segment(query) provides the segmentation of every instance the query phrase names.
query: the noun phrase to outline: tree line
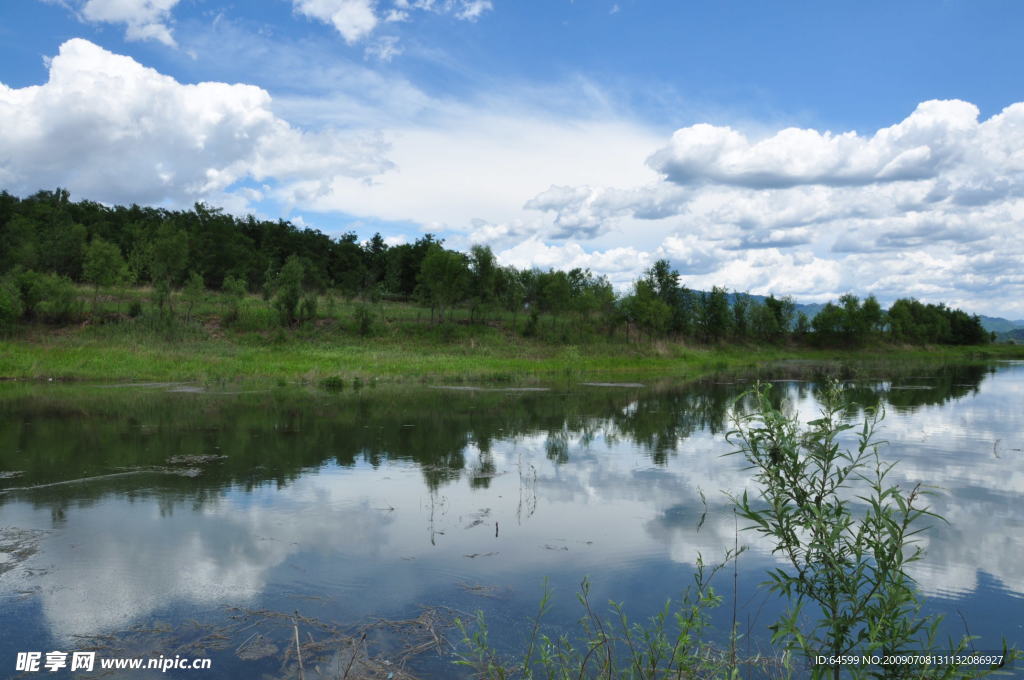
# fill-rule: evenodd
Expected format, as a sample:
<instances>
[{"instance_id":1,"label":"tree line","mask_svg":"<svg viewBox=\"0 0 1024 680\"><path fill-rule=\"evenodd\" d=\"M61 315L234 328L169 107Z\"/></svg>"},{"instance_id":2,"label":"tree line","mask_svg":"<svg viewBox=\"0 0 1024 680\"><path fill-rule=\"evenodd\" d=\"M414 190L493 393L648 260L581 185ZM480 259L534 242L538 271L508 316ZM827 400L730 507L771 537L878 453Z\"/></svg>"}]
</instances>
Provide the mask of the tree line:
<instances>
[{"instance_id":1,"label":"tree line","mask_svg":"<svg viewBox=\"0 0 1024 680\"><path fill-rule=\"evenodd\" d=\"M459 309L463 322L484 323L499 317L510 323L514 332L568 342L593 334L622 335L628 340L676 339L700 343L745 342L771 343L800 342L829 346L861 346L878 341L918 344L979 344L990 340L978 317L949 307L900 298L886 312L872 295L862 301L850 293L827 305L812 319L798 311L790 298L758 298L716 286L706 292L686 288L668 261L659 259L625 293L617 294L607 278L582 269L544 271L501 266L488 246L475 246L467 253L449 249L430 233L411 243L388 245L379 233L362 243L353 231L335 237L285 221L235 217L200 203L188 210L130 206L107 206L91 201L71 201L67 190L57 189L22 198L0 191L0 324L23 320L65 324L83 314L76 285L91 285L94 305L102 290L131 285L149 285L156 314L190 317L195 300L206 290L222 291L229 301L228 322L238 315L240 302L248 293L262 293L286 327L317 317L317 296L327 291L363 301L356 311L357 325L365 335L372 326L374 303L389 299L428 306L433 323L451 321Z\"/></svg>"}]
</instances>

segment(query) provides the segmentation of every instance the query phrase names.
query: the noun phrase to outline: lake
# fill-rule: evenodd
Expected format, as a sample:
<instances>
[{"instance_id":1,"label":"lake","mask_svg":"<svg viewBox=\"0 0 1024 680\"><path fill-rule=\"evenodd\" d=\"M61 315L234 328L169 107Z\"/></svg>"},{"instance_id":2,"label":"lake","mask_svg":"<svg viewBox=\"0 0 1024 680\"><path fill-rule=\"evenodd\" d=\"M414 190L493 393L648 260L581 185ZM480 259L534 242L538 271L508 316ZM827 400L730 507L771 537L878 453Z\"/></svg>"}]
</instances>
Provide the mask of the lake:
<instances>
[{"instance_id":1,"label":"lake","mask_svg":"<svg viewBox=\"0 0 1024 680\"><path fill-rule=\"evenodd\" d=\"M308 643L303 676L340 678L353 657L364 677L403 677L402 662L419 677L450 677L462 671L428 650L434 624L447 616L485 612L493 642L508 650L523 642L547 580L555 598L544 630L566 632L582 614L575 598L582 577L590 577L592 602L620 601L632 617L644 619L689 585L698 556L711 565L736 545L750 548L715 581L726 602L713 616L719 631L729 630L734 597L746 652L762 650L780 605L759 586L773 561L769 546L735 520L728 494L755 490L726 436L730 406L752 379L723 376L688 384L654 383L563 384L527 389L458 385L351 387L332 394L313 387L247 388L174 384L91 385L6 383L0 389L0 675L13 674L17 652L92 649L105 656L209 655L213 670L180 672L179 677L297 677L293 635ZM862 404L885 406L884 457L898 461L893 480L936 487L930 504L949 524L933 522L922 540L928 555L912 569L929 608L947 615L944 632L984 636L978 648L998 648L1001 637L1024 647L1024 361L997 364L859 371L849 376L850 393ZM823 384L799 364L770 373L776 394L805 420L815 417Z\"/></svg>"}]
</instances>

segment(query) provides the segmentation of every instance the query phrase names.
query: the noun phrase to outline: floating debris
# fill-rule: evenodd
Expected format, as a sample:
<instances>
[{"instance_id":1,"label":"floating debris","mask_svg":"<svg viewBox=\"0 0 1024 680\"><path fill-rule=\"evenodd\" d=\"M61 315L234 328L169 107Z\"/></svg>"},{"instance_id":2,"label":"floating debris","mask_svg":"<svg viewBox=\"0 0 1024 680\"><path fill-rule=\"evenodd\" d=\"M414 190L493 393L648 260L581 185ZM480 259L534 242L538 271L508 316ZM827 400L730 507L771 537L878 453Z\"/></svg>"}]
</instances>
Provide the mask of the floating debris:
<instances>
[{"instance_id":1,"label":"floating debris","mask_svg":"<svg viewBox=\"0 0 1024 680\"><path fill-rule=\"evenodd\" d=\"M507 593L509 589L491 585L475 584L463 581L457 581L456 586L469 593L484 597L495 598L502 594Z\"/></svg>"},{"instance_id":2,"label":"floating debris","mask_svg":"<svg viewBox=\"0 0 1024 680\"><path fill-rule=\"evenodd\" d=\"M377 619L361 625L346 626L301 615L270 610L226 607L227 621L218 624L189 621L173 626L163 622L144 624L128 630L107 634L76 636L76 648L101 652L106 656L162 656L220 657L220 663L225 663L224 654L243 662L279 661L280 671L273 677L288 678L366 680L417 680L405 667L414 659L430 652L441 654L449 645L445 634L455 625L453 611L443 607L424 607L415 618L400 620ZM270 677L254 673L251 677Z\"/></svg>"},{"instance_id":3,"label":"floating debris","mask_svg":"<svg viewBox=\"0 0 1024 680\"><path fill-rule=\"evenodd\" d=\"M183 465L188 466L205 465L227 459L228 455L214 455L186 455L174 456L166 460L167 464L172 465Z\"/></svg>"},{"instance_id":4,"label":"floating debris","mask_svg":"<svg viewBox=\"0 0 1024 680\"><path fill-rule=\"evenodd\" d=\"M37 553L40 539L47 532L40 530L29 530L12 527L0 527L0 576L20 566Z\"/></svg>"},{"instance_id":5,"label":"floating debris","mask_svg":"<svg viewBox=\"0 0 1024 680\"><path fill-rule=\"evenodd\" d=\"M610 387L633 388L641 388L645 386L644 384L632 382L582 382L580 385L596 387Z\"/></svg>"},{"instance_id":6,"label":"floating debris","mask_svg":"<svg viewBox=\"0 0 1024 680\"><path fill-rule=\"evenodd\" d=\"M259 633L254 633L235 650L236 656L243 660L257 660L278 654L279 648L270 639Z\"/></svg>"},{"instance_id":7,"label":"floating debris","mask_svg":"<svg viewBox=\"0 0 1024 680\"><path fill-rule=\"evenodd\" d=\"M490 508L482 508L476 513L469 515L471 522L463 528L470 529L485 523L485 519L490 515Z\"/></svg>"},{"instance_id":8,"label":"floating debris","mask_svg":"<svg viewBox=\"0 0 1024 680\"><path fill-rule=\"evenodd\" d=\"M476 386L463 386L435 385L428 388L433 389L467 392L545 392L550 391L550 388L544 387L518 387L492 388Z\"/></svg>"},{"instance_id":9,"label":"floating debris","mask_svg":"<svg viewBox=\"0 0 1024 680\"><path fill-rule=\"evenodd\" d=\"M170 393L205 393L206 389L203 387L191 385L181 385L183 386L174 387L168 390L166 390Z\"/></svg>"}]
</instances>

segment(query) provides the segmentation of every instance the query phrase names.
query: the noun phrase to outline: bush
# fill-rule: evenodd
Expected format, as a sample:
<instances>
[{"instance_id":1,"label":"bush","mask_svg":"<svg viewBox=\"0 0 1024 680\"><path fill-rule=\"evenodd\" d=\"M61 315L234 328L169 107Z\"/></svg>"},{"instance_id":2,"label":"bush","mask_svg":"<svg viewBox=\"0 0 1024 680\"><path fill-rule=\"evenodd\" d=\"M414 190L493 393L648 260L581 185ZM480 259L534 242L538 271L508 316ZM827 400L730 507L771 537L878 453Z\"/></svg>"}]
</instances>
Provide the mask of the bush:
<instances>
[{"instance_id":1,"label":"bush","mask_svg":"<svg viewBox=\"0 0 1024 680\"><path fill-rule=\"evenodd\" d=\"M271 329L278 324L278 317L270 307L258 299L245 299L240 303L238 317L234 325L241 331L263 331Z\"/></svg>"},{"instance_id":2,"label":"bush","mask_svg":"<svg viewBox=\"0 0 1024 680\"><path fill-rule=\"evenodd\" d=\"M302 296L302 286L304 274L304 268L300 258L294 255L290 255L275 280L275 286L274 305L278 312L281 325L290 326L298 322L299 306Z\"/></svg>"},{"instance_id":3,"label":"bush","mask_svg":"<svg viewBox=\"0 0 1024 680\"><path fill-rule=\"evenodd\" d=\"M680 678L725 680L740 677L740 666L781 666L781 660L762 657L741 660L734 655L735 637L728 648L717 647L703 639L709 625L710 611L720 605L721 599L710 585L711 578L725 563L707 571L699 559L693 583L674 611L671 600L645 624L630 622L620 605L612 602L607 613L596 612L590 602L588 579L583 580L578 597L583 614L580 623L580 634L574 638L565 635L555 638L541 633L542 620L550 608L551 592L546 586L537 614L530 625L530 633L521 656L505 660L491 645L486 621L480 612L474 621L455 621L463 637L456 663L471 668L475 677L490 680L511 680L596 678L602 680L660 680L664 678Z\"/></svg>"},{"instance_id":4,"label":"bush","mask_svg":"<svg viewBox=\"0 0 1024 680\"><path fill-rule=\"evenodd\" d=\"M376 321L376 316L371 306L365 303L358 303L354 310L353 315L356 331L359 335L364 337L372 334Z\"/></svg>"},{"instance_id":5,"label":"bush","mask_svg":"<svg viewBox=\"0 0 1024 680\"><path fill-rule=\"evenodd\" d=\"M315 294L309 294L302 298L299 306L298 317L301 321L309 321L317 319L317 299Z\"/></svg>"},{"instance_id":6,"label":"bush","mask_svg":"<svg viewBox=\"0 0 1024 680\"><path fill-rule=\"evenodd\" d=\"M737 629L731 631L728 650L705 641L709 610L721 603L699 557L694 584L673 614L671 603L645 624L629 623L620 606L613 603L610 617L592 609L586 579L579 597L584 612L577 635L554 638L541 634L541 620L550 605L546 591L522 655L504 660L491 645L483 615L470 622L457 621L463 637L457 663L471 667L476 677L491 680L573 678L657 680L664 678L739 679L744 668L753 668L755 677L866 678L978 678L1000 673L1000 668L958 666L950 660L965 651L972 638L965 637L941 652L936 635L942 617L921 615L923 601L905 567L924 554L917 542L920 520L935 516L922 503L924 492L918 484L907 492L886 480L895 463L882 463L874 433L883 413L869 409L853 451L841 449L837 438L852 426L841 423L841 414L850 407L836 383L826 392L821 417L808 423L805 429L773 405L768 388L759 386L742 397L754 400L752 413L735 413L729 439L748 462L762 493L753 501L746 493L734 501L739 515L752 523L752 528L770 539L786 566L770 570L767 587L787 599L788 609L771 628L773 643L782 643L785 652L779 657L742 658L736 654ZM936 662L930 666L809 665L809 669L795 668L794 652L810 661L817 656L933 653ZM1008 650L1003 642L1003 662L1008 666L1021 657L1017 650Z\"/></svg>"},{"instance_id":7,"label":"bush","mask_svg":"<svg viewBox=\"0 0 1024 680\"><path fill-rule=\"evenodd\" d=\"M754 413L734 416L735 429L727 435L747 461L761 490L761 499L751 500L746 492L736 502L739 515L752 523L751 528L775 542L774 552L787 566L769 571L768 588L789 600L787 610L771 628L774 642L782 642L787 649L811 659L818 655L895 654L938 649L937 633L942 617L921 615L923 601L905 568L924 555L916 537L923 529L919 521L930 517L941 520L922 503L927 492L917 483L907 492L886 479L896 463L882 462L873 433L884 414L868 409L854 450L842 449L837 438L854 426L842 423L841 415L850 406L836 382L825 393L820 417L802 429L796 418L786 416L772 404L769 387L758 386L747 395L755 401ZM813 664L811 678L878 677L879 668ZM960 668L954 663L931 665L928 678L977 678L989 673L985 670ZM942 655L963 653L971 639L964 638ZM921 677L907 666L903 675L891 667L885 677Z\"/></svg>"},{"instance_id":8,"label":"bush","mask_svg":"<svg viewBox=\"0 0 1024 680\"><path fill-rule=\"evenodd\" d=\"M240 308L247 291L245 282L240 278L233 276L227 276L223 283L223 289L227 302L228 307L223 320L228 324L233 324L238 321L240 314Z\"/></svg>"},{"instance_id":9,"label":"bush","mask_svg":"<svg viewBox=\"0 0 1024 680\"><path fill-rule=\"evenodd\" d=\"M28 319L38 319L52 323L66 323L79 316L80 306L75 288L70 280L62 276L25 270L21 270L14 275L12 279L20 294L22 305L22 316Z\"/></svg>"},{"instance_id":10,"label":"bush","mask_svg":"<svg viewBox=\"0 0 1024 680\"><path fill-rule=\"evenodd\" d=\"M0 328L11 325L21 318L24 309L22 303L20 291L15 283L9 278L5 278L0 281Z\"/></svg>"},{"instance_id":11,"label":"bush","mask_svg":"<svg viewBox=\"0 0 1024 680\"><path fill-rule=\"evenodd\" d=\"M320 381L320 387L326 391L331 392L339 392L344 390L345 382L343 378L339 376L330 376Z\"/></svg>"}]
</instances>

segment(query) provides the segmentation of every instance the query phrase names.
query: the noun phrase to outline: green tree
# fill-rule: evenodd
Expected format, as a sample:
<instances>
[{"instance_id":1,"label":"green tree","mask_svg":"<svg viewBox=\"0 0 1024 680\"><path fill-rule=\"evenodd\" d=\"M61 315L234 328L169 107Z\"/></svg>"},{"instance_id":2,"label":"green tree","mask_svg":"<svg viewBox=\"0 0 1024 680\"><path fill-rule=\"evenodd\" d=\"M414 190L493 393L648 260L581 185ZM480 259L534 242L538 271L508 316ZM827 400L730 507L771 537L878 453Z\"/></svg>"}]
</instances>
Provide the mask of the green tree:
<instances>
[{"instance_id":1,"label":"green tree","mask_svg":"<svg viewBox=\"0 0 1024 680\"><path fill-rule=\"evenodd\" d=\"M166 223L159 227L145 257L151 280L153 282L159 311L162 315L166 309L173 314L171 303L171 291L178 282L188 263L189 250L187 233Z\"/></svg>"},{"instance_id":2,"label":"green tree","mask_svg":"<svg viewBox=\"0 0 1024 680\"><path fill-rule=\"evenodd\" d=\"M502 307L513 314L512 323L512 332L516 333L516 323L518 314L523 310L526 294L526 288L523 281L522 273L512 267L502 267L497 270L496 281L496 295Z\"/></svg>"},{"instance_id":3,"label":"green tree","mask_svg":"<svg viewBox=\"0 0 1024 680\"><path fill-rule=\"evenodd\" d=\"M475 245L471 248L469 256L471 308L471 317L477 320L481 314L485 314L495 302L497 295L497 282L499 269L494 255L489 246Z\"/></svg>"},{"instance_id":4,"label":"green tree","mask_svg":"<svg viewBox=\"0 0 1024 680\"><path fill-rule=\"evenodd\" d=\"M671 319L671 309L659 296L652 282L646 278L642 278L635 283L633 293L623 300L623 310L627 320L646 332L652 338L665 332Z\"/></svg>"},{"instance_id":5,"label":"green tree","mask_svg":"<svg viewBox=\"0 0 1024 680\"><path fill-rule=\"evenodd\" d=\"M465 297L470 281L470 274L466 258L463 254L447 250L438 245L433 245L424 259L420 274L420 282L432 306L438 310L438 322L443 322L445 311L451 308Z\"/></svg>"},{"instance_id":6,"label":"green tree","mask_svg":"<svg viewBox=\"0 0 1024 680\"><path fill-rule=\"evenodd\" d=\"M750 335L750 314L751 300L749 294L745 293L735 292L733 296L732 308L733 316L732 330L734 339L738 341L743 341L748 339Z\"/></svg>"},{"instance_id":7,"label":"green tree","mask_svg":"<svg viewBox=\"0 0 1024 680\"><path fill-rule=\"evenodd\" d=\"M712 291L701 294L701 326L705 341L712 342L719 342L730 335L731 315L726 289L715 286Z\"/></svg>"},{"instance_id":8,"label":"green tree","mask_svg":"<svg viewBox=\"0 0 1024 680\"><path fill-rule=\"evenodd\" d=\"M24 309L22 303L20 292L16 283L8 277L0 279L0 329L12 325L22 316Z\"/></svg>"},{"instance_id":9,"label":"green tree","mask_svg":"<svg viewBox=\"0 0 1024 680\"><path fill-rule=\"evenodd\" d=\"M274 306L277 310L282 325L289 326L295 325L299 319L299 306L303 292L304 269L301 259L295 255L291 255L285 262L277 276L275 282Z\"/></svg>"},{"instance_id":10,"label":"green tree","mask_svg":"<svg viewBox=\"0 0 1024 680\"><path fill-rule=\"evenodd\" d=\"M100 290L118 285L127 280L129 274L127 265L118 246L95 236L92 241L86 249L83 267L83 276L85 281L94 285L94 292L93 305L95 310L97 304Z\"/></svg>"}]
</instances>

